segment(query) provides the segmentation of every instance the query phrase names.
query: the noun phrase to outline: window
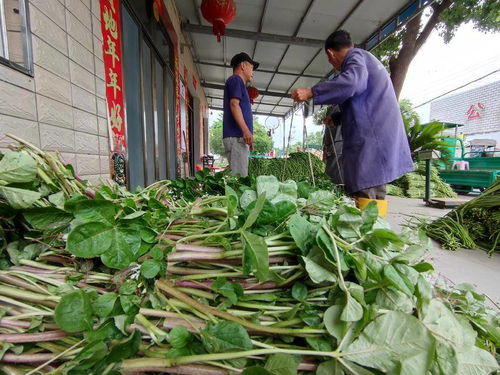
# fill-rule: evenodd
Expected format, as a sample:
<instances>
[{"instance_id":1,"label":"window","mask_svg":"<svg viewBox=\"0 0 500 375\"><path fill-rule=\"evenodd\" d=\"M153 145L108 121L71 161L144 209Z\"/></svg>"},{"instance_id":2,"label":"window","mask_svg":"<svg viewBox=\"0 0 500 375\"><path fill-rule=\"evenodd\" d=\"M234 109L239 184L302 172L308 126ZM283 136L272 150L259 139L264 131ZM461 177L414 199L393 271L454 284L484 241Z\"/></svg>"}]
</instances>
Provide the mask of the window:
<instances>
[{"instance_id":1,"label":"window","mask_svg":"<svg viewBox=\"0 0 500 375\"><path fill-rule=\"evenodd\" d=\"M32 59L31 38L29 29L28 14L28 0L0 0L0 62L32 75Z\"/></svg>"}]
</instances>

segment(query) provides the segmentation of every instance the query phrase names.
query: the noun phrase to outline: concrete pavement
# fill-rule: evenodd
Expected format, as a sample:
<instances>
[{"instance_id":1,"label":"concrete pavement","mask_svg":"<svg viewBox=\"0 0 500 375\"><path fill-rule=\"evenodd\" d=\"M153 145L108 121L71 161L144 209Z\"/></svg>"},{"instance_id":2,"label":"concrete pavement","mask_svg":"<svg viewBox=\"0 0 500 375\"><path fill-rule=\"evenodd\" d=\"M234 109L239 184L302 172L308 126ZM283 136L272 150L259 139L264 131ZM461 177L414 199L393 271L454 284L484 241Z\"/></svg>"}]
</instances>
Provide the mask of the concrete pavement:
<instances>
[{"instance_id":1,"label":"concrete pavement","mask_svg":"<svg viewBox=\"0 0 500 375\"><path fill-rule=\"evenodd\" d=\"M497 253L490 257L483 250L470 250L462 249L454 251L446 250L442 249L437 242L433 241L433 248L429 256L438 274L456 284L465 283L473 284L477 289L477 291L488 295L495 303L500 304L500 254ZM392 197L388 197L388 209L387 220L395 231L399 232L403 226L411 216L416 216L430 219L431 220L445 215L449 210L427 207L421 199L415 199Z\"/></svg>"}]
</instances>

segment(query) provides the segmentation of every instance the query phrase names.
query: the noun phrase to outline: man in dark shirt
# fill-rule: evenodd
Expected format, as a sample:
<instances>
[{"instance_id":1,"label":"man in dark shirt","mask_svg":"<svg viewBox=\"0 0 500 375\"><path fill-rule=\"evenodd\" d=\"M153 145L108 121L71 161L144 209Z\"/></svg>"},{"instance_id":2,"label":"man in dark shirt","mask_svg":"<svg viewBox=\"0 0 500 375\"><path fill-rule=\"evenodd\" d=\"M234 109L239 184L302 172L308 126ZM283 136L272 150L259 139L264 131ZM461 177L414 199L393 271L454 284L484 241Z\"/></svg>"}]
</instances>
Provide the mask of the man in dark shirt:
<instances>
[{"instance_id":1,"label":"man in dark shirt","mask_svg":"<svg viewBox=\"0 0 500 375\"><path fill-rule=\"evenodd\" d=\"M223 125L223 142L225 151L229 162L229 166L233 174L239 174L242 176L248 176L248 157L249 151L253 151L253 119L251 105L247 90L245 85L252 79L254 70L258 68L259 64L251 59L248 54L241 52L233 57L231 61L231 65L233 69L233 75L226 81L224 90Z\"/></svg>"}]
</instances>

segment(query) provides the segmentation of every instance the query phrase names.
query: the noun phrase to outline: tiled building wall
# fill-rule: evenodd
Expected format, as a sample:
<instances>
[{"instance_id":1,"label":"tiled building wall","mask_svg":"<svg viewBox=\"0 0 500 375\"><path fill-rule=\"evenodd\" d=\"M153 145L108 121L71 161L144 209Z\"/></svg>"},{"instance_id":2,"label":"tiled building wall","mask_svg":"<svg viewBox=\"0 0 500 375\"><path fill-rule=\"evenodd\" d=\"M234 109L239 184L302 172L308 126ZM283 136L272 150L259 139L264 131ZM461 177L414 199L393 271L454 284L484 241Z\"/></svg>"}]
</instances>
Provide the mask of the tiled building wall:
<instances>
[{"instance_id":1,"label":"tiled building wall","mask_svg":"<svg viewBox=\"0 0 500 375\"><path fill-rule=\"evenodd\" d=\"M479 87L432 102L430 114L430 119L466 125L459 128L459 132L461 132L465 135L476 135L485 134L484 138L488 138L488 134L500 132L500 80L493 83Z\"/></svg>"},{"instance_id":2,"label":"tiled building wall","mask_svg":"<svg viewBox=\"0 0 500 375\"><path fill-rule=\"evenodd\" d=\"M32 35L34 66L34 78L0 64L0 148L4 148L13 141L5 137L5 133L13 133L45 150L59 151L64 159L73 165L79 175L93 182L109 177L109 149L107 129L104 74L99 0L30 0L29 9Z\"/></svg>"}]
</instances>

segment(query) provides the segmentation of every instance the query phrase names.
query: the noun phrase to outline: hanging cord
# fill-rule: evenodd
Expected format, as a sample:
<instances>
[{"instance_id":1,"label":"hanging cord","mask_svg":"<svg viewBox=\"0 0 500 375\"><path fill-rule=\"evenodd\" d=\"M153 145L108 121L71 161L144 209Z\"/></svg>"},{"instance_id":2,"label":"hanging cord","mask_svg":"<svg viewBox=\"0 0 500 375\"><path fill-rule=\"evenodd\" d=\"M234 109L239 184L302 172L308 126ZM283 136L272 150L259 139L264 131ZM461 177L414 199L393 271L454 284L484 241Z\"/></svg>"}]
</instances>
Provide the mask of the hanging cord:
<instances>
[{"instance_id":1,"label":"hanging cord","mask_svg":"<svg viewBox=\"0 0 500 375\"><path fill-rule=\"evenodd\" d=\"M343 172L340 166L339 161L338 155L336 150L335 141L332 135L331 130L327 125L325 131L328 131L330 138L332 146L335 156L335 160L339 171L339 175L341 180L342 186L346 185L344 183ZM334 125L335 129L335 135L337 134L338 128L336 125Z\"/></svg>"},{"instance_id":2,"label":"hanging cord","mask_svg":"<svg viewBox=\"0 0 500 375\"><path fill-rule=\"evenodd\" d=\"M284 152L285 160L283 164L281 179L282 182L284 180L284 176L287 164L288 156L288 149L290 142L291 138L291 134L293 125L294 113L296 111L292 110L291 119L290 129L289 132L288 139ZM285 120L284 122L284 132L285 130Z\"/></svg>"},{"instance_id":3,"label":"hanging cord","mask_svg":"<svg viewBox=\"0 0 500 375\"><path fill-rule=\"evenodd\" d=\"M307 140L307 133L306 122L306 118L307 117L303 116L303 146L304 150L303 151L307 152L309 161L309 165L311 176L313 187L316 187L315 183L315 179L312 162L311 153L307 151L307 145L308 147Z\"/></svg>"}]
</instances>

